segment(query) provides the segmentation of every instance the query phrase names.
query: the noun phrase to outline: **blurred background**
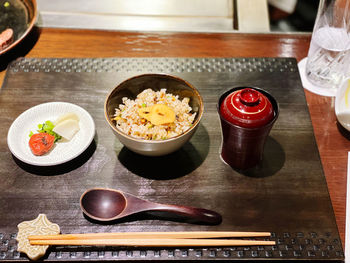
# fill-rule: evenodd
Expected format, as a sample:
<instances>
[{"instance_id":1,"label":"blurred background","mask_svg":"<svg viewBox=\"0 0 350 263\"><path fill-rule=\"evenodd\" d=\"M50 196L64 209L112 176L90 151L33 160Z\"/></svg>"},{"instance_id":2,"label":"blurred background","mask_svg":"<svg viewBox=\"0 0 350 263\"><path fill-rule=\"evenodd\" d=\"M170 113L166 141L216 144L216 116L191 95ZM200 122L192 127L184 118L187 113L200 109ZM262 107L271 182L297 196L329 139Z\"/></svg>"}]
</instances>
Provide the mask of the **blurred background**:
<instances>
[{"instance_id":1,"label":"blurred background","mask_svg":"<svg viewBox=\"0 0 350 263\"><path fill-rule=\"evenodd\" d=\"M319 1L315 0L88 0L62 0L58 1L46 0L37 0L39 15L38 25L46 27L118 30L153 31L204 32L262 32L312 32Z\"/></svg>"}]
</instances>

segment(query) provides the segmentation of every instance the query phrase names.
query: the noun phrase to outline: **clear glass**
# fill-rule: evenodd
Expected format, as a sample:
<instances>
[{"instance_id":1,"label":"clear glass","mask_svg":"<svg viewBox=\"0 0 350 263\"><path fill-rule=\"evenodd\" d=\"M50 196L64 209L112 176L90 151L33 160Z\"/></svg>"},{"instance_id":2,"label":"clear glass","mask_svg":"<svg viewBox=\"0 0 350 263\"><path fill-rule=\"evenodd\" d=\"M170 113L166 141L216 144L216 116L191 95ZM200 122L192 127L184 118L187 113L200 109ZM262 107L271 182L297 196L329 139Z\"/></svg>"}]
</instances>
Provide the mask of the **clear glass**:
<instances>
[{"instance_id":1,"label":"clear glass","mask_svg":"<svg viewBox=\"0 0 350 263\"><path fill-rule=\"evenodd\" d=\"M331 89L337 89L339 86L349 74L350 64L350 36L349 32L350 28L350 0L320 0L320 2L311 40L306 67L306 76L310 82L319 87Z\"/></svg>"}]
</instances>

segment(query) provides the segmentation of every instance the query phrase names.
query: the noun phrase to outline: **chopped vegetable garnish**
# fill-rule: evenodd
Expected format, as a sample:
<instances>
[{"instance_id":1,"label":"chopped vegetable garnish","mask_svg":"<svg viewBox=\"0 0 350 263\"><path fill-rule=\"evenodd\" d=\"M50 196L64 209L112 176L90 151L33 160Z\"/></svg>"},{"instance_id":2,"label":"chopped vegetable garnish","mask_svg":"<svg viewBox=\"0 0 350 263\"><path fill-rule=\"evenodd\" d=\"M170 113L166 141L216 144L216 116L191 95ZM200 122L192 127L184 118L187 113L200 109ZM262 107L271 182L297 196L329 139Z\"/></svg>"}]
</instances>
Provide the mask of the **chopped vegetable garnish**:
<instances>
[{"instance_id":1,"label":"chopped vegetable garnish","mask_svg":"<svg viewBox=\"0 0 350 263\"><path fill-rule=\"evenodd\" d=\"M38 130L36 130L40 133L46 133L51 135L55 137L55 141L53 142L56 142L62 138L61 136L56 133L52 131L55 126L54 125L51 121L50 122L49 120L42 124L38 124ZM32 130L29 135L31 137L33 134Z\"/></svg>"}]
</instances>

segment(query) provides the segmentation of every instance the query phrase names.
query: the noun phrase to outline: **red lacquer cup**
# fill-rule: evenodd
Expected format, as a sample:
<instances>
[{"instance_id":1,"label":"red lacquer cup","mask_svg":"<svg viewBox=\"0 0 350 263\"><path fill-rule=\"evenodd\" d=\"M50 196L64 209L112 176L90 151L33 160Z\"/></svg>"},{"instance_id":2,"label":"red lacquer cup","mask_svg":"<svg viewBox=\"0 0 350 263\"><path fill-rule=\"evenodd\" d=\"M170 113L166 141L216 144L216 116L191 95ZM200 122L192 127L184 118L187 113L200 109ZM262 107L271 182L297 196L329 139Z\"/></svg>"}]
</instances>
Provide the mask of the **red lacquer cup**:
<instances>
[{"instance_id":1,"label":"red lacquer cup","mask_svg":"<svg viewBox=\"0 0 350 263\"><path fill-rule=\"evenodd\" d=\"M253 167L259 164L263 157L264 146L269 133L278 116L279 110L277 102L269 93L261 89L253 87L237 87L226 92L219 98L218 111L220 118L223 138L222 145L221 156L224 161L233 168L239 170L245 170Z\"/></svg>"}]
</instances>

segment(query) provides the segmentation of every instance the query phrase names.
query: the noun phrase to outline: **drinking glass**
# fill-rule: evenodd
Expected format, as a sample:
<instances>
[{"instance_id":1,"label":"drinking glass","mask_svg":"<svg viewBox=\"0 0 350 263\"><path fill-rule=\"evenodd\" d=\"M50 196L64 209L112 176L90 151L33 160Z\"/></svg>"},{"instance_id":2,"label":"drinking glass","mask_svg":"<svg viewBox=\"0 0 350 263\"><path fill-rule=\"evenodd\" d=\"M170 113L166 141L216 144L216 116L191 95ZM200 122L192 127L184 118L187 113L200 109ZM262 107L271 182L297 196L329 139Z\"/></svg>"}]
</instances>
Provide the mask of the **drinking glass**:
<instances>
[{"instance_id":1,"label":"drinking glass","mask_svg":"<svg viewBox=\"0 0 350 263\"><path fill-rule=\"evenodd\" d=\"M318 87L330 89L336 89L349 74L350 56L350 36L349 32L350 28L350 0L320 0L317 16L316 18L310 45L306 67L306 76L311 83Z\"/></svg>"}]
</instances>

